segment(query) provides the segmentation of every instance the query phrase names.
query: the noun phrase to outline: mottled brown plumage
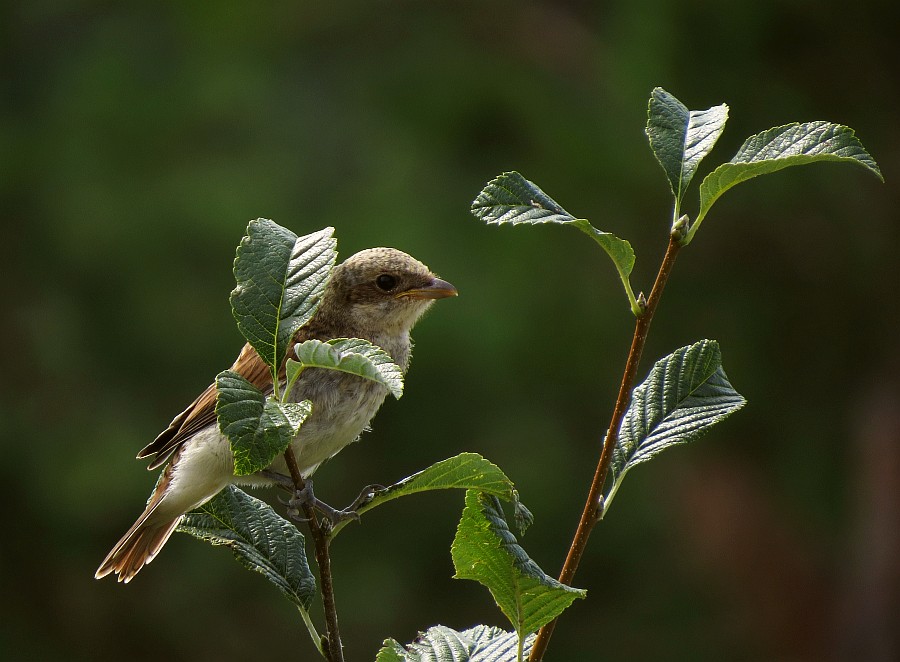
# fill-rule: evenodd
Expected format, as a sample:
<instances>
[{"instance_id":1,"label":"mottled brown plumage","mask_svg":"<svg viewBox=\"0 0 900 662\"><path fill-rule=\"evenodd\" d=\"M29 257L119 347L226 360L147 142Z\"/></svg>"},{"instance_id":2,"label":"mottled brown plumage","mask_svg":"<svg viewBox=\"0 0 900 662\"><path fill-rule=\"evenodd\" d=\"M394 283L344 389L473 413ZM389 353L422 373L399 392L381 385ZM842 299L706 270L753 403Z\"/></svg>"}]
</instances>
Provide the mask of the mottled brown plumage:
<instances>
[{"instance_id":1,"label":"mottled brown plumage","mask_svg":"<svg viewBox=\"0 0 900 662\"><path fill-rule=\"evenodd\" d=\"M153 457L149 469L167 465L143 513L107 556L96 573L97 579L114 572L120 581L127 582L155 557L176 527L183 514L209 500L229 483L256 485L272 484L260 474L235 478L229 444L217 428L215 412L216 389L213 383L188 406L159 436L138 454L139 458ZM334 269L314 317L296 333L295 342L311 339L325 340L342 337L357 337L371 341L386 350L405 373L411 350L409 330L435 299L457 295L454 286L435 277L425 265L397 249L377 248L359 252ZM359 436L386 397L388 391L379 384L344 373L320 369L305 370L288 397L293 401L312 399L314 409L291 444L302 472L307 477L321 464ZM250 345L246 344L231 368L264 392L272 390L270 371ZM288 473L281 456L269 467L280 473Z\"/></svg>"}]
</instances>

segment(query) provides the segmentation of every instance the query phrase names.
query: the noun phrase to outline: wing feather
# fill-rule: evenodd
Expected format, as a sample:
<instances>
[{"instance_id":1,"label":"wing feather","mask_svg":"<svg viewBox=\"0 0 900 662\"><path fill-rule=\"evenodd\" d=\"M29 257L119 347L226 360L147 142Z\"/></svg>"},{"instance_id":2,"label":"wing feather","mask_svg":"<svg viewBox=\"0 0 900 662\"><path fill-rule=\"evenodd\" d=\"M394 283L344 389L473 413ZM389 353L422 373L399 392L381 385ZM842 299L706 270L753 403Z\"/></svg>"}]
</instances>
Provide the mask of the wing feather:
<instances>
[{"instance_id":1,"label":"wing feather","mask_svg":"<svg viewBox=\"0 0 900 662\"><path fill-rule=\"evenodd\" d=\"M216 421L215 407L217 394L215 384L211 384L182 412L178 415L158 437L139 452L137 457L141 459L154 456L147 469L154 470L163 465L174 452L182 446L184 442L200 430ZM249 344L245 344L231 368L264 392L272 388L271 376L267 366L257 353Z\"/></svg>"}]
</instances>

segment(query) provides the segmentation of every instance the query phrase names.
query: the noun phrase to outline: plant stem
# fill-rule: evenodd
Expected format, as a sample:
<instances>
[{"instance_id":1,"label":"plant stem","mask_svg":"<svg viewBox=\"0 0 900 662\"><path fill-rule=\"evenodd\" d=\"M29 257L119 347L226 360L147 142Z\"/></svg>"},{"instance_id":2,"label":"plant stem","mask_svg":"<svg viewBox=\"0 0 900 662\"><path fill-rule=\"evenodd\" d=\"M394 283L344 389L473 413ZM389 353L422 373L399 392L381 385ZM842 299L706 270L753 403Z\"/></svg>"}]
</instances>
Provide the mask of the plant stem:
<instances>
[{"instance_id":1,"label":"plant stem","mask_svg":"<svg viewBox=\"0 0 900 662\"><path fill-rule=\"evenodd\" d=\"M654 314L680 248L681 233L673 232L670 236L669 242L650 295L643 313L637 318L632 342L626 363L613 413L603 445L601 454L589 492L586 503L562 570L558 580L565 584L571 584L586 547L587 541L601 513L602 489L608 473L617 439L618 432L629 404L641 356ZM541 662L556 623L555 619L540 629L529 656L529 662Z\"/></svg>"},{"instance_id":2,"label":"plant stem","mask_svg":"<svg viewBox=\"0 0 900 662\"><path fill-rule=\"evenodd\" d=\"M331 662L344 662L342 646L339 631L336 607L335 603L329 551L329 539L321 527L312 504L306 502L301 506L309 524L310 532L314 542L316 560L319 568L321 589L326 622L326 632L327 646L325 651L325 658ZM306 487L292 449L289 445L284 455L295 489L299 491Z\"/></svg>"}]
</instances>

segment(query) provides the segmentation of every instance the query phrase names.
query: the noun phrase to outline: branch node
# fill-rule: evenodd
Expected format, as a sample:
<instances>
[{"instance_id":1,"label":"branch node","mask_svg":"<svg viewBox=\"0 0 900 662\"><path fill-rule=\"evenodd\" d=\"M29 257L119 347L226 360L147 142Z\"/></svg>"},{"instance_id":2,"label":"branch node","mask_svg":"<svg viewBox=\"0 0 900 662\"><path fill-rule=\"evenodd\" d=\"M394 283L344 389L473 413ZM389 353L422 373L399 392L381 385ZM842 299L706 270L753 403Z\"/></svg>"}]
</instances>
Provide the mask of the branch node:
<instances>
[{"instance_id":1,"label":"branch node","mask_svg":"<svg viewBox=\"0 0 900 662\"><path fill-rule=\"evenodd\" d=\"M671 231L671 236L681 244L688 235L689 235L691 227L690 226L690 219L688 215L684 213L678 220L673 223Z\"/></svg>"}]
</instances>

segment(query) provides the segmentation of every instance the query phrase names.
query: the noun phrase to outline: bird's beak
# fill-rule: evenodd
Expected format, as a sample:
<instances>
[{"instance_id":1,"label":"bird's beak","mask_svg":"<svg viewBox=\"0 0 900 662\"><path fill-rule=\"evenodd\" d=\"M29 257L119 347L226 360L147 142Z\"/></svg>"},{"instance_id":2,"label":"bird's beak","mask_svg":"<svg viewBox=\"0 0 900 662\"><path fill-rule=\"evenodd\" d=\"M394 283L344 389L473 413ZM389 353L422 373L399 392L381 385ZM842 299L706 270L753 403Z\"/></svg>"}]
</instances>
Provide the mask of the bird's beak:
<instances>
[{"instance_id":1,"label":"bird's beak","mask_svg":"<svg viewBox=\"0 0 900 662\"><path fill-rule=\"evenodd\" d=\"M434 278L431 283L423 287L407 290L397 295L414 299L437 299L458 296L458 290L450 283L438 278Z\"/></svg>"}]
</instances>

